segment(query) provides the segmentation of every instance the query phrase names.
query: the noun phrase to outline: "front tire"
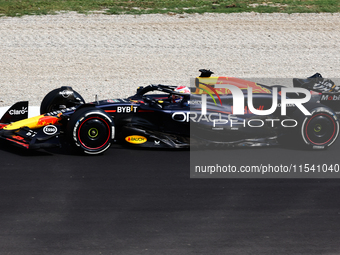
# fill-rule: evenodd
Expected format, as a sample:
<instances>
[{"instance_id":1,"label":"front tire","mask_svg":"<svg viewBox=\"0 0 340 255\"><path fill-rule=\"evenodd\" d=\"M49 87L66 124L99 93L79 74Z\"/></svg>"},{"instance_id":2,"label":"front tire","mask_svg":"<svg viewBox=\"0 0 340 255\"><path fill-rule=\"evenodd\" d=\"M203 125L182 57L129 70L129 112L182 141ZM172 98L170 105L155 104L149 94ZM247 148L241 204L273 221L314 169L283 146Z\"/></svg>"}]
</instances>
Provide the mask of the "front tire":
<instances>
[{"instance_id":1,"label":"front tire","mask_svg":"<svg viewBox=\"0 0 340 255\"><path fill-rule=\"evenodd\" d=\"M52 90L48 93L43 99L40 106L40 114L43 114L51 112L60 110L64 108L68 108L85 103L85 101L81 95L70 87L63 87Z\"/></svg>"},{"instance_id":2,"label":"front tire","mask_svg":"<svg viewBox=\"0 0 340 255\"><path fill-rule=\"evenodd\" d=\"M102 110L90 107L91 108L86 107L78 110L72 115L69 122L67 126L67 132L69 139L71 143L78 151L89 154L98 154L102 153L107 150L110 146L112 141L114 129L113 128L113 122L110 116L109 116Z\"/></svg>"}]
</instances>

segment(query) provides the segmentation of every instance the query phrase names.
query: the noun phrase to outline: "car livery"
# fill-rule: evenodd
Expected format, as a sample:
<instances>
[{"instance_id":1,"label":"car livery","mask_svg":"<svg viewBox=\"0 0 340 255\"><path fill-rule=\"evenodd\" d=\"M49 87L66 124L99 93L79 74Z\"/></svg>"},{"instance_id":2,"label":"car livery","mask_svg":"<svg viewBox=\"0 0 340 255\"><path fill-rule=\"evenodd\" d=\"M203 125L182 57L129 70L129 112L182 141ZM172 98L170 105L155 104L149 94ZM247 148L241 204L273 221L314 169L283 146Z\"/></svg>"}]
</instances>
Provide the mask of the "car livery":
<instances>
[{"instance_id":1,"label":"car livery","mask_svg":"<svg viewBox=\"0 0 340 255\"><path fill-rule=\"evenodd\" d=\"M69 87L61 87L50 92L46 95L41 103L40 109L41 115L27 119L28 102L18 102L9 109L0 120L0 137L17 145L29 149L35 149L59 146L73 146L76 150L89 154L99 154L108 149L113 142L135 147L168 148L180 149L203 145L224 145L232 147L259 146L277 145L289 141L314 149L325 149L334 143L338 136L340 107L339 101L340 93L332 82L327 82L318 74L306 79L293 79L294 86L305 88L310 91L312 100L304 105L312 115L308 116L303 115L296 105L287 105L287 113L284 117L280 113L280 106L268 116L258 116L251 111L265 111L271 107L274 96L273 92L275 87L277 91L277 97L280 105L282 86L268 86L232 77L211 77L212 71L201 69L201 75L195 79L195 85L191 90L192 94L183 94L175 92L176 86L156 84L138 88L136 94L127 98L97 100L87 104L80 94ZM234 104L233 95L230 90L217 86L223 84L227 84L237 87L242 93L242 100L248 100L248 87L252 88L252 98L253 110L245 105L243 114L234 114ZM286 96L292 98L300 98L299 93L291 93ZM174 102L170 99L174 96L180 96L182 100ZM204 94L208 95L205 100L201 101ZM202 116L203 108L206 112Z\"/></svg>"}]
</instances>

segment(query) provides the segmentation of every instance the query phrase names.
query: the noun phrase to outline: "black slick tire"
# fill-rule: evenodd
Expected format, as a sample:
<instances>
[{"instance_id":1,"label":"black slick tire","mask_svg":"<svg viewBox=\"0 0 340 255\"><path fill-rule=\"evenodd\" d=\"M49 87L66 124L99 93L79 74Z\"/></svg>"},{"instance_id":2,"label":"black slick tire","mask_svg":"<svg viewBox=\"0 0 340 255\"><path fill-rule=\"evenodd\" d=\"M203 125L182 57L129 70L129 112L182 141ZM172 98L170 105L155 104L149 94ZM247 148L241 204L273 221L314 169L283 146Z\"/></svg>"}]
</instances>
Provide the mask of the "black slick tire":
<instances>
[{"instance_id":1,"label":"black slick tire","mask_svg":"<svg viewBox=\"0 0 340 255\"><path fill-rule=\"evenodd\" d=\"M65 108L73 107L74 106L85 103L85 101L81 95L70 87L60 87L62 88L55 89L49 92L43 99L40 105L40 114L43 114L51 112L60 110L62 105ZM67 96L67 91L69 94L69 96Z\"/></svg>"},{"instance_id":2,"label":"black slick tire","mask_svg":"<svg viewBox=\"0 0 340 255\"><path fill-rule=\"evenodd\" d=\"M335 113L329 108L323 105L317 104L312 104L308 109L311 114L310 116L306 116L300 112L296 119L298 123L298 131L302 145L307 147L311 149L326 149L334 143L338 137L339 133L339 122L337 117Z\"/></svg>"},{"instance_id":3,"label":"black slick tire","mask_svg":"<svg viewBox=\"0 0 340 255\"><path fill-rule=\"evenodd\" d=\"M67 125L66 133L71 144L77 151L88 154L100 154L107 150L110 146L114 135L114 126L111 117L101 110L93 107L86 107L78 110L72 115Z\"/></svg>"}]
</instances>

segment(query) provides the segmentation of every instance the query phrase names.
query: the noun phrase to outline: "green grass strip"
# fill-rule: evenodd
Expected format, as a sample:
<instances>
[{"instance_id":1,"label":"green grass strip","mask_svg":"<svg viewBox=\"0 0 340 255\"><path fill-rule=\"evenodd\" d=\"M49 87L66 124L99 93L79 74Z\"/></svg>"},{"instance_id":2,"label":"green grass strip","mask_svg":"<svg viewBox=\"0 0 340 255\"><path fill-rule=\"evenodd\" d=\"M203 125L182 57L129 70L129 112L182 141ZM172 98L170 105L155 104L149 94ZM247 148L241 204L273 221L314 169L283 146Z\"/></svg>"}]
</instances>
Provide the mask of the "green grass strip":
<instances>
[{"instance_id":1,"label":"green grass strip","mask_svg":"<svg viewBox=\"0 0 340 255\"><path fill-rule=\"evenodd\" d=\"M340 12L340 0L304 0L300 1L292 0L281 0L261 1L251 0L247 1L243 0L239 1L231 0L171 0L167 1L161 0L152 0L148 1L134 0L120 0L116 1L110 0L21 0L0 0L0 16L13 16L32 15L55 14L64 11L75 11L79 13L90 13L94 11L99 11L105 14L133 14L170 13L176 13L180 14L187 13L202 13L206 12L215 13L255 12L262 13L271 13L275 12L282 13L317 13L326 12L331 13Z\"/></svg>"}]
</instances>

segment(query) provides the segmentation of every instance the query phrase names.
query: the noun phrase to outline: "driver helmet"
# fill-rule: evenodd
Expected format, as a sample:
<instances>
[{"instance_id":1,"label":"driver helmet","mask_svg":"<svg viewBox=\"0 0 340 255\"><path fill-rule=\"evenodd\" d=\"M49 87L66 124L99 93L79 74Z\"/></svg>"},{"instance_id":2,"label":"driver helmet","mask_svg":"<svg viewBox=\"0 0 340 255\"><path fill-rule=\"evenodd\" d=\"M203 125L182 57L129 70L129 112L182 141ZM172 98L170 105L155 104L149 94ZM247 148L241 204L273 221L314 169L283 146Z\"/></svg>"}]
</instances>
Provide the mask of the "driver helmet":
<instances>
[{"instance_id":1,"label":"driver helmet","mask_svg":"<svg viewBox=\"0 0 340 255\"><path fill-rule=\"evenodd\" d=\"M190 89L186 86L179 86L174 89L174 92L186 94L190 94ZM174 103L178 103L182 101L183 97L184 96L174 95L173 93L172 98L172 102Z\"/></svg>"}]
</instances>

